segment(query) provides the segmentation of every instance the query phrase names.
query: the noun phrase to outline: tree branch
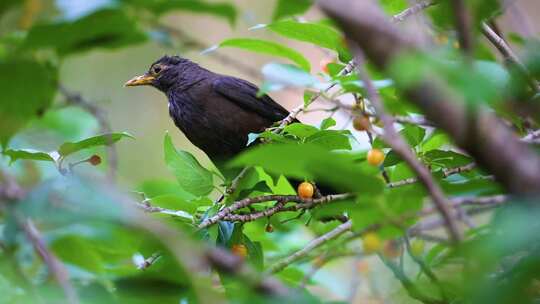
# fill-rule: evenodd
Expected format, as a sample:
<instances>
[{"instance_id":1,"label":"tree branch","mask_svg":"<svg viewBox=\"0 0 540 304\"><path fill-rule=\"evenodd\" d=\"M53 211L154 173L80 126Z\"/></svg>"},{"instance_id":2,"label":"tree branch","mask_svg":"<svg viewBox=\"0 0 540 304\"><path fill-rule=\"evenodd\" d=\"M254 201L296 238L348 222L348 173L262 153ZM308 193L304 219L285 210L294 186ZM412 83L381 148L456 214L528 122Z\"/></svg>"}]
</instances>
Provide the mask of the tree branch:
<instances>
[{"instance_id":1,"label":"tree branch","mask_svg":"<svg viewBox=\"0 0 540 304\"><path fill-rule=\"evenodd\" d=\"M426 8L435 4L435 1L431 1L427 0L425 1L421 1L412 6L397 14L392 17L392 21L398 23L396 22L401 22L403 21L410 16L418 13Z\"/></svg>"},{"instance_id":2,"label":"tree branch","mask_svg":"<svg viewBox=\"0 0 540 304\"><path fill-rule=\"evenodd\" d=\"M270 266L266 271L267 274L277 273L296 261L304 257L308 254L314 249L319 247L324 244L338 237L352 228L352 221L348 221L340 225L335 228L329 232L309 242L305 247L289 256L285 258Z\"/></svg>"},{"instance_id":3,"label":"tree branch","mask_svg":"<svg viewBox=\"0 0 540 304\"><path fill-rule=\"evenodd\" d=\"M450 92L431 77L426 77L416 84L405 88L398 86L405 94L411 102L423 110L427 118L449 134L458 145L474 158L477 164L495 176L497 180L511 192L517 194L535 195L540 193L540 157L525 144L520 141L513 133L490 112L483 107L479 107L475 112L471 112L461 100L456 100L455 95ZM388 68L392 60L408 51L420 51L420 46L402 34L390 23L385 15L371 1L319 0L319 6L342 28L349 39L359 44L369 58L381 69Z\"/></svg>"},{"instance_id":4,"label":"tree branch","mask_svg":"<svg viewBox=\"0 0 540 304\"><path fill-rule=\"evenodd\" d=\"M351 194L337 194L335 195L329 195L314 199L305 199L295 195L269 195L247 198L237 201L222 209L214 216L205 220L199 224L198 228L202 229L210 226L230 215L235 211L253 204L257 203L273 201L283 202L293 202L302 203L308 206L323 204L332 201L345 199L351 197Z\"/></svg>"},{"instance_id":5,"label":"tree branch","mask_svg":"<svg viewBox=\"0 0 540 304\"><path fill-rule=\"evenodd\" d=\"M469 60L472 59L473 51L473 38L471 32L472 26L472 17L469 10L466 5L464 0L452 0L450 2L452 6L455 21L455 25L457 30L459 43L462 50Z\"/></svg>"},{"instance_id":6,"label":"tree branch","mask_svg":"<svg viewBox=\"0 0 540 304\"><path fill-rule=\"evenodd\" d=\"M68 90L63 84L59 84L58 88L60 92L65 98L67 103L73 105L78 106L86 111L92 115L97 121L100 127L102 133L108 134L112 132L112 128L107 118L105 111L100 107L94 103L84 98L81 94ZM108 179L111 181L115 181L118 167L118 153L115 144L111 143L112 144L107 145L108 157L107 161L109 166Z\"/></svg>"},{"instance_id":7,"label":"tree branch","mask_svg":"<svg viewBox=\"0 0 540 304\"><path fill-rule=\"evenodd\" d=\"M353 47L353 51L357 62L357 70L361 78L365 85L369 100L376 110L377 115L380 117L384 125L384 132L382 135L383 140L404 160L417 175L419 180L424 186L433 200L435 205L445 221L447 230L452 240L458 242L461 238L458 226L451 213L451 209L448 205L448 201L445 197L444 194L431 175L430 171L418 160L407 143L397 132L394 127L392 118L385 112L384 107L377 90L372 81L364 69L363 54L359 48Z\"/></svg>"},{"instance_id":8,"label":"tree branch","mask_svg":"<svg viewBox=\"0 0 540 304\"><path fill-rule=\"evenodd\" d=\"M428 1L424 1L412 7L407 9L393 17L394 22L399 22L403 21L408 17L412 15L433 4ZM287 117L281 121L278 128L277 127L278 132L286 126L294 121L299 113L304 109L304 103L301 103L291 111ZM338 76L341 76L350 74L354 68L354 62L350 61L338 74ZM311 103L320 97L322 94L327 92L334 87L337 83L332 83L327 88L315 95L311 98L309 103Z\"/></svg>"},{"instance_id":9,"label":"tree branch","mask_svg":"<svg viewBox=\"0 0 540 304\"><path fill-rule=\"evenodd\" d=\"M430 304L439 304L448 303L445 301L432 298L422 293L413 282L412 282L398 265L379 254L379 257L384 264L391 270L395 277L399 280L401 284L405 289L410 297L419 301L423 303Z\"/></svg>"},{"instance_id":10,"label":"tree branch","mask_svg":"<svg viewBox=\"0 0 540 304\"><path fill-rule=\"evenodd\" d=\"M298 115L304 108L304 102L303 102L289 112L289 115L282 120L280 122L279 126L273 132L279 132L286 126L294 121ZM323 90L312 96L308 104L310 104L329 91L338 84L336 83L332 83ZM350 61L338 74L338 76L341 76L350 74L354 68L354 61Z\"/></svg>"},{"instance_id":11,"label":"tree branch","mask_svg":"<svg viewBox=\"0 0 540 304\"><path fill-rule=\"evenodd\" d=\"M448 301L448 297L443 286L440 281L436 275L423 260L412 252L411 247L410 241L407 235L404 237L406 248L409 255L415 263L419 266L421 270L437 287L442 297L445 301Z\"/></svg>"},{"instance_id":12,"label":"tree branch","mask_svg":"<svg viewBox=\"0 0 540 304\"><path fill-rule=\"evenodd\" d=\"M483 22L481 25L481 29L482 33L497 49L502 55L506 61L516 66L521 73L526 76L529 85L535 92L540 90L540 86L538 82L532 77L531 77L530 73L525 66L520 60L518 56L514 53L510 47L503 38L498 35L487 23Z\"/></svg>"},{"instance_id":13,"label":"tree branch","mask_svg":"<svg viewBox=\"0 0 540 304\"><path fill-rule=\"evenodd\" d=\"M56 257L53 253L49 251L39 232L30 219L28 219L21 223L22 227L35 250L42 259L62 289L68 303L75 304L79 303L79 300L75 290L70 282L68 273L64 266Z\"/></svg>"}]
</instances>

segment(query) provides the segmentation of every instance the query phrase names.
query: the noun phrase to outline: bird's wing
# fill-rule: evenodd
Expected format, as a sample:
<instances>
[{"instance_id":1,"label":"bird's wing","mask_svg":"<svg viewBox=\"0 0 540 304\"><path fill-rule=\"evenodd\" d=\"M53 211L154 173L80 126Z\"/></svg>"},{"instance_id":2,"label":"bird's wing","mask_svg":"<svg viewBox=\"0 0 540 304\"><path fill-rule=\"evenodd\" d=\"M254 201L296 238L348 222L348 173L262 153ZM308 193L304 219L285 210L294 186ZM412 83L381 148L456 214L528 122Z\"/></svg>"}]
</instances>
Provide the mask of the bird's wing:
<instances>
[{"instance_id":1,"label":"bird's wing","mask_svg":"<svg viewBox=\"0 0 540 304\"><path fill-rule=\"evenodd\" d=\"M213 81L213 88L220 94L241 107L256 113L259 115L275 122L284 119L289 113L287 110L273 100L273 99L266 95L257 98L258 87L247 81L233 77L227 76L220 76Z\"/></svg>"}]
</instances>

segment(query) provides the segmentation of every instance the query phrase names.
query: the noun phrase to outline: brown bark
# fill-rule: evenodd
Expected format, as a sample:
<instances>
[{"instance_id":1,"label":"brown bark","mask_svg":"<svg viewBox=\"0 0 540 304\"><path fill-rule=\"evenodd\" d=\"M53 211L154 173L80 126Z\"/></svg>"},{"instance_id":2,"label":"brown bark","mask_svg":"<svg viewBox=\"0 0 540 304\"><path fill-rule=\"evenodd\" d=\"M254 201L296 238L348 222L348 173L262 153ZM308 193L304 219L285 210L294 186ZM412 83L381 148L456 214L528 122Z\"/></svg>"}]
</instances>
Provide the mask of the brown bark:
<instances>
[{"instance_id":1,"label":"brown bark","mask_svg":"<svg viewBox=\"0 0 540 304\"><path fill-rule=\"evenodd\" d=\"M479 107L473 111L469 110L456 92L452 92L441 83L427 76L417 84L406 88L401 88L405 96L425 113L426 117L440 128L447 132L457 145L469 153L483 169L493 174L499 182L511 192L517 194L540 194L540 156L533 151L505 126L501 121L485 108ZM399 31L397 27L391 23L390 19L372 1L320 0L319 5L326 14L336 21L350 41L359 45L366 54L369 59L382 69L387 68L398 55L408 51L420 51L420 46L412 39Z\"/></svg>"}]
</instances>

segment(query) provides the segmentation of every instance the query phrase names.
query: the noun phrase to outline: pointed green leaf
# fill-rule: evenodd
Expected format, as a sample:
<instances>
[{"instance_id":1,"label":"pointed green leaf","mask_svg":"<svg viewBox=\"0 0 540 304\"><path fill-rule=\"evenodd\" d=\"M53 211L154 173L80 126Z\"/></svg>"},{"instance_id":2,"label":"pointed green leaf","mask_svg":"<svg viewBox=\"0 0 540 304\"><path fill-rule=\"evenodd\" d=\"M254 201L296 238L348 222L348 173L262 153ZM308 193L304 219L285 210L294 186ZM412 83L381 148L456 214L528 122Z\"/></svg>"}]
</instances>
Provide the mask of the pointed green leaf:
<instances>
[{"instance_id":1,"label":"pointed green leaf","mask_svg":"<svg viewBox=\"0 0 540 304\"><path fill-rule=\"evenodd\" d=\"M193 0L124 0L122 1L139 7L148 9L154 13L159 15L176 10L188 11L194 13L214 15L214 16L226 19L231 25L235 24L237 16L237 10L232 4L224 2Z\"/></svg>"},{"instance_id":2,"label":"pointed green leaf","mask_svg":"<svg viewBox=\"0 0 540 304\"><path fill-rule=\"evenodd\" d=\"M133 138L133 136L125 132L120 133L114 133L104 134L92 137L76 142L67 142L61 145L57 152L64 157L79 151L90 148L98 146L106 146L113 144L117 142L123 138Z\"/></svg>"},{"instance_id":3,"label":"pointed green leaf","mask_svg":"<svg viewBox=\"0 0 540 304\"><path fill-rule=\"evenodd\" d=\"M48 153L40 151L29 149L9 149L5 151L4 150L3 154L10 157L10 163L12 163L20 159L30 160L45 161L55 162L55 159Z\"/></svg>"},{"instance_id":4,"label":"pointed green leaf","mask_svg":"<svg viewBox=\"0 0 540 304\"><path fill-rule=\"evenodd\" d=\"M17 59L10 62L4 62L0 61L0 90L1 94L0 105L0 143L5 147L10 138L23 127L33 118L42 115L52 103L56 88L57 70L50 65L46 65L36 61Z\"/></svg>"},{"instance_id":5,"label":"pointed green leaf","mask_svg":"<svg viewBox=\"0 0 540 304\"><path fill-rule=\"evenodd\" d=\"M278 0L277 3L276 8L274 12L272 20L276 20L292 16L301 14L310 8L313 3L313 0Z\"/></svg>"},{"instance_id":6,"label":"pointed green leaf","mask_svg":"<svg viewBox=\"0 0 540 304\"><path fill-rule=\"evenodd\" d=\"M286 174L290 177L313 180L318 183L331 185L338 191L347 191L374 194L380 193L384 187L380 178L377 176L378 172L377 168L370 166L364 162L363 163L355 162L352 156L342 153L336 153L314 144L271 144L255 147L243 153L234 160L231 165L239 167L256 165L261 166L267 170L267 172L275 174Z\"/></svg>"},{"instance_id":7,"label":"pointed green leaf","mask_svg":"<svg viewBox=\"0 0 540 304\"><path fill-rule=\"evenodd\" d=\"M35 25L28 33L24 46L31 49L53 48L61 55L66 55L89 50L96 47L105 48L116 48L131 44L143 42L146 40L146 34L140 30L134 20L129 17L122 9L104 9L95 12L80 19L73 21L64 21L54 23Z\"/></svg>"},{"instance_id":8,"label":"pointed green leaf","mask_svg":"<svg viewBox=\"0 0 540 304\"><path fill-rule=\"evenodd\" d=\"M340 56L347 60L350 56L345 44L342 34L337 31L333 28L324 24L316 23L301 22L293 20L283 20L266 25L257 27L258 28L267 28L276 33L286 37L292 39L314 44L321 47L336 51Z\"/></svg>"},{"instance_id":9,"label":"pointed green leaf","mask_svg":"<svg viewBox=\"0 0 540 304\"><path fill-rule=\"evenodd\" d=\"M197 196L201 196L209 194L214 189L213 180L213 173L200 165L193 155L186 151L176 150L172 142L170 135L166 134L164 142L165 161L172 173L175 175L178 182L183 189Z\"/></svg>"},{"instance_id":10,"label":"pointed green leaf","mask_svg":"<svg viewBox=\"0 0 540 304\"><path fill-rule=\"evenodd\" d=\"M258 39L242 38L237 38L233 39L228 39L220 43L217 47L233 47L248 50L254 52L266 54L288 59L295 63L305 71L310 71L310 63L302 54L295 50L280 44L274 42L263 40Z\"/></svg>"}]
</instances>

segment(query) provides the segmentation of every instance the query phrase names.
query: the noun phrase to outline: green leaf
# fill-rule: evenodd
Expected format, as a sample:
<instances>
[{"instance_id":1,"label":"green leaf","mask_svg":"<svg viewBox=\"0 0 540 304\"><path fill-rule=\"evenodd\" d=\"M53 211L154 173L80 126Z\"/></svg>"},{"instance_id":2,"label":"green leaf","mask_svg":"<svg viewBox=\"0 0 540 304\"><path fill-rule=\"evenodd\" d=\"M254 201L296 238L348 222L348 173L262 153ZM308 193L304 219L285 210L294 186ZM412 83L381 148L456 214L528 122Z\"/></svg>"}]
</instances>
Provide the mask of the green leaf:
<instances>
[{"instance_id":1,"label":"green leaf","mask_svg":"<svg viewBox=\"0 0 540 304\"><path fill-rule=\"evenodd\" d=\"M224 2L217 2L213 1L211 2L196 0L121 0L124 2L129 4L147 9L159 15L176 10L188 11L194 13L209 14L218 17L226 19L231 25L235 24L237 16L237 11L234 5Z\"/></svg>"},{"instance_id":2,"label":"green leaf","mask_svg":"<svg viewBox=\"0 0 540 304\"><path fill-rule=\"evenodd\" d=\"M65 263L69 263L75 265L93 273L98 274L105 272L105 262L89 240L87 240L75 235L63 237L54 241L51 247L55 254Z\"/></svg>"},{"instance_id":3,"label":"green leaf","mask_svg":"<svg viewBox=\"0 0 540 304\"><path fill-rule=\"evenodd\" d=\"M172 181L164 180L156 179L158 180L150 180L144 181L138 188L137 186L137 191L144 193L146 197L152 198L158 196L169 195L173 195L181 198L187 201L195 200L195 196L179 187L177 183Z\"/></svg>"},{"instance_id":4,"label":"green leaf","mask_svg":"<svg viewBox=\"0 0 540 304\"><path fill-rule=\"evenodd\" d=\"M79 151L90 148L98 146L105 146L111 145L117 142L123 138L133 138L133 136L125 132L120 133L112 133L100 135L92 137L76 142L67 142L63 144L59 147L58 152L62 157L64 157Z\"/></svg>"},{"instance_id":5,"label":"green leaf","mask_svg":"<svg viewBox=\"0 0 540 304\"><path fill-rule=\"evenodd\" d=\"M19 0L2 0L0 3L0 16L7 11L12 8L16 6L17 5L19 5L23 2Z\"/></svg>"},{"instance_id":6,"label":"green leaf","mask_svg":"<svg viewBox=\"0 0 540 304\"><path fill-rule=\"evenodd\" d=\"M277 277L284 282L293 286L299 284L304 279L305 275L299 268L297 268L293 265L292 265L275 274Z\"/></svg>"},{"instance_id":7,"label":"green leaf","mask_svg":"<svg viewBox=\"0 0 540 304\"><path fill-rule=\"evenodd\" d=\"M421 143L422 142L424 137L425 137L425 129L415 125L406 125L399 133L403 136L410 146L414 147Z\"/></svg>"},{"instance_id":8,"label":"green leaf","mask_svg":"<svg viewBox=\"0 0 540 304\"><path fill-rule=\"evenodd\" d=\"M313 3L313 0L278 0L272 19L274 21L288 17L302 14L310 8Z\"/></svg>"},{"instance_id":9,"label":"green leaf","mask_svg":"<svg viewBox=\"0 0 540 304\"><path fill-rule=\"evenodd\" d=\"M427 151L438 149L443 146L449 143L450 143L450 141L447 135L437 130L430 134L430 136L421 144L421 148L423 152L429 152Z\"/></svg>"},{"instance_id":10,"label":"green leaf","mask_svg":"<svg viewBox=\"0 0 540 304\"><path fill-rule=\"evenodd\" d=\"M327 117L329 118L326 118L321 122L320 127L321 130L325 130L330 128L336 125L336 121L331 117Z\"/></svg>"},{"instance_id":11,"label":"green leaf","mask_svg":"<svg viewBox=\"0 0 540 304\"><path fill-rule=\"evenodd\" d=\"M306 107L310 105L314 100L314 96L316 96L316 93L313 92L305 89L303 97L304 103L304 107Z\"/></svg>"},{"instance_id":12,"label":"green leaf","mask_svg":"<svg viewBox=\"0 0 540 304\"><path fill-rule=\"evenodd\" d=\"M309 61L299 52L293 49L274 42L264 40L247 38L235 38L233 39L228 39L220 43L217 47L232 47L247 50L254 52L266 54L278 57L285 58L290 60L296 64L304 70L309 72L311 67Z\"/></svg>"},{"instance_id":13,"label":"green leaf","mask_svg":"<svg viewBox=\"0 0 540 304\"><path fill-rule=\"evenodd\" d=\"M197 209L197 205L194 203L186 200L182 197L177 195L171 194L163 195L154 197L149 200L152 205L168 209L175 210L179 210L184 211L190 214L194 214Z\"/></svg>"},{"instance_id":14,"label":"green leaf","mask_svg":"<svg viewBox=\"0 0 540 304\"><path fill-rule=\"evenodd\" d=\"M326 88L326 84L322 83L316 78L307 72L293 65L288 64L268 63L262 69L262 73L265 79L263 84L260 89L259 96L268 92L280 90L291 87L296 88L314 88L318 90L322 90ZM307 105L310 100L303 102Z\"/></svg>"},{"instance_id":15,"label":"green leaf","mask_svg":"<svg viewBox=\"0 0 540 304\"><path fill-rule=\"evenodd\" d=\"M432 54L426 54L404 55L391 66L391 73L397 85L403 88L409 86L416 84L427 76L432 77L436 77L461 94L468 103L493 103L501 101L508 94L509 74L504 67L497 63L491 61L477 60L471 65L462 60L455 60L456 55L453 50L439 53L437 57Z\"/></svg>"},{"instance_id":16,"label":"green leaf","mask_svg":"<svg viewBox=\"0 0 540 304\"><path fill-rule=\"evenodd\" d=\"M372 148L382 149L385 148L389 148L389 146L383 141L382 137L379 136L375 138L372 145Z\"/></svg>"},{"instance_id":17,"label":"green leaf","mask_svg":"<svg viewBox=\"0 0 540 304\"><path fill-rule=\"evenodd\" d=\"M295 136L301 139L304 139L318 132L319 130L315 127L308 125L300 123L293 123L289 125L288 125L283 129L283 133Z\"/></svg>"},{"instance_id":18,"label":"green leaf","mask_svg":"<svg viewBox=\"0 0 540 304\"><path fill-rule=\"evenodd\" d=\"M0 62L0 90L1 94L0 107L0 145L6 146L10 138L30 121L34 117L42 115L52 103L55 92L56 92L57 70L51 66L30 60L17 59L9 62Z\"/></svg>"},{"instance_id":19,"label":"green leaf","mask_svg":"<svg viewBox=\"0 0 540 304\"><path fill-rule=\"evenodd\" d=\"M235 223L225 221L221 221L219 222L218 223L218 235L216 240L216 244L224 247L228 247L230 244L235 228Z\"/></svg>"},{"instance_id":20,"label":"green leaf","mask_svg":"<svg viewBox=\"0 0 540 304\"><path fill-rule=\"evenodd\" d=\"M305 142L319 145L324 147L330 150L348 150L352 149L349 138L350 133L348 131L334 130L322 130L306 138Z\"/></svg>"},{"instance_id":21,"label":"green leaf","mask_svg":"<svg viewBox=\"0 0 540 304\"><path fill-rule=\"evenodd\" d=\"M389 218L397 219L406 214L411 215L421 210L425 192L420 185L411 185L406 187L385 189L384 195L373 196L367 195L360 195L354 208L350 212L354 229L362 229L374 224L383 222ZM380 235L386 238L398 237L403 232L390 225L380 230ZM402 222L403 227L412 225L417 219L412 219Z\"/></svg>"},{"instance_id":22,"label":"green leaf","mask_svg":"<svg viewBox=\"0 0 540 304\"><path fill-rule=\"evenodd\" d=\"M394 15L401 12L407 8L408 8L409 4L407 0L379 0L381 6L388 15Z\"/></svg>"},{"instance_id":23,"label":"green leaf","mask_svg":"<svg viewBox=\"0 0 540 304\"><path fill-rule=\"evenodd\" d=\"M286 37L292 39L314 44L321 47L336 51L341 56L342 54L350 57L350 55L346 55L348 52L345 46L342 34L337 31L333 28L322 24L316 23L299 22L292 20L283 20L266 25L255 27L258 28L267 28L276 33Z\"/></svg>"},{"instance_id":24,"label":"green leaf","mask_svg":"<svg viewBox=\"0 0 540 304\"><path fill-rule=\"evenodd\" d=\"M12 163L20 159L30 160L45 161L55 162L55 159L48 153L30 149L8 149L3 152L3 154L10 157L10 163Z\"/></svg>"},{"instance_id":25,"label":"green leaf","mask_svg":"<svg viewBox=\"0 0 540 304\"><path fill-rule=\"evenodd\" d=\"M439 150L431 150L425 153L424 157L427 162L431 164L436 164L447 168L463 166L468 164L473 161L471 157L452 151Z\"/></svg>"},{"instance_id":26,"label":"green leaf","mask_svg":"<svg viewBox=\"0 0 540 304\"><path fill-rule=\"evenodd\" d=\"M254 242L249 239L246 235L243 235L243 240L248 252L248 259L250 263L254 265L256 270L262 271L264 267L264 256L262 246L260 242Z\"/></svg>"},{"instance_id":27,"label":"green leaf","mask_svg":"<svg viewBox=\"0 0 540 304\"><path fill-rule=\"evenodd\" d=\"M146 34L140 30L134 20L130 19L121 9L103 9L72 22L68 21L46 24L37 25L31 28L24 43L24 47L31 49L53 48L61 55L67 55L88 50L94 48L117 48L132 44L144 42L146 39Z\"/></svg>"},{"instance_id":28,"label":"green leaf","mask_svg":"<svg viewBox=\"0 0 540 304\"><path fill-rule=\"evenodd\" d=\"M324 148L313 144L271 144L256 147L245 152L232 161L230 165L238 167L256 165L260 165L269 172L275 174L286 174L291 177L302 179L306 178L322 184L327 184L332 186L339 190L375 194L380 193L384 187L382 181L377 177L378 169L364 163L355 162L352 156L341 153L331 152Z\"/></svg>"},{"instance_id":29,"label":"green leaf","mask_svg":"<svg viewBox=\"0 0 540 304\"><path fill-rule=\"evenodd\" d=\"M351 210L350 214L352 221L354 230L358 230L363 229L373 224L378 223L386 216L382 210L383 198L381 195L376 196L372 196L360 195L357 199L356 203L354 204L355 208Z\"/></svg>"},{"instance_id":30,"label":"green leaf","mask_svg":"<svg viewBox=\"0 0 540 304\"><path fill-rule=\"evenodd\" d=\"M386 154L383 165L384 167L388 167L393 166L403 161L397 154L393 149Z\"/></svg>"},{"instance_id":31,"label":"green leaf","mask_svg":"<svg viewBox=\"0 0 540 304\"><path fill-rule=\"evenodd\" d=\"M248 134L248 139L247 146L251 145L259 139L265 139L274 142L291 142L292 140L280 134L277 134L271 131L268 131L268 130L261 133L252 133Z\"/></svg>"},{"instance_id":32,"label":"green leaf","mask_svg":"<svg viewBox=\"0 0 540 304\"><path fill-rule=\"evenodd\" d=\"M200 165L193 155L186 151L177 151L173 145L170 135L167 133L165 136L164 143L165 161L172 173L175 175L178 182L183 189L197 196L201 196L209 194L214 189L213 180L213 173Z\"/></svg>"}]
</instances>

